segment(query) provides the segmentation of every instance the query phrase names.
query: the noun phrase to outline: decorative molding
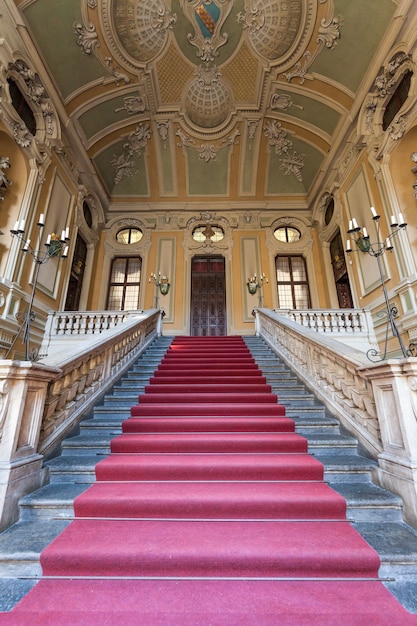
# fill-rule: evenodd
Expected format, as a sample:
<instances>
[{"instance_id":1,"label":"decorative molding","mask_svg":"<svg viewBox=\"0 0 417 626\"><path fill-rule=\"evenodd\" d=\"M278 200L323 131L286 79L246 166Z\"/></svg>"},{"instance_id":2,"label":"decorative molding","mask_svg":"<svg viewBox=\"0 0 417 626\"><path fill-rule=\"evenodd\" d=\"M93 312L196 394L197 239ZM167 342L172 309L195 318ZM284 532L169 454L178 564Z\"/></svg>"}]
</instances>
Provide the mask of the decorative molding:
<instances>
[{"instance_id":1,"label":"decorative molding","mask_svg":"<svg viewBox=\"0 0 417 626\"><path fill-rule=\"evenodd\" d=\"M136 159L140 158L145 150L152 133L150 126L146 122L137 126L134 132L130 133L128 140L124 145L124 150L122 155L114 155L111 163L115 169L114 185L118 185L124 177L130 177L135 175L138 171L136 168Z\"/></svg>"},{"instance_id":2,"label":"decorative molding","mask_svg":"<svg viewBox=\"0 0 417 626\"><path fill-rule=\"evenodd\" d=\"M180 140L177 144L178 147L187 148L192 148L198 151L199 159L207 163L216 159L218 151L223 147L237 145L240 134L239 130L237 128L227 137L221 140L216 144L212 143L210 144L206 143L202 144L198 147L196 147L196 141L184 133L180 127L175 134Z\"/></svg>"},{"instance_id":3,"label":"decorative molding","mask_svg":"<svg viewBox=\"0 0 417 626\"><path fill-rule=\"evenodd\" d=\"M384 98L388 95L392 95L398 80L397 71L404 63L412 61L410 55L404 52L400 52L395 55L393 59L386 64L383 68L383 72L376 77L374 83L379 97Z\"/></svg>"},{"instance_id":4,"label":"decorative molding","mask_svg":"<svg viewBox=\"0 0 417 626\"><path fill-rule=\"evenodd\" d=\"M299 61L294 65L293 69L289 71L284 73L283 75L289 83L293 78L300 77L300 84L304 83L306 79L310 80L314 80L313 77L307 74L308 69L314 60L310 51L306 51L303 56L305 62Z\"/></svg>"},{"instance_id":5,"label":"decorative molding","mask_svg":"<svg viewBox=\"0 0 417 626\"><path fill-rule=\"evenodd\" d=\"M322 44L329 49L333 49L337 46L338 40L341 36L340 32L344 22L343 18L340 16L328 19L327 21L324 17L321 21L321 25L319 29L319 34L317 38L317 42Z\"/></svg>"},{"instance_id":6,"label":"decorative molding","mask_svg":"<svg viewBox=\"0 0 417 626\"><path fill-rule=\"evenodd\" d=\"M96 48L100 47L100 43L98 37L94 24L90 24L86 26L81 23L75 22L73 26L74 33L77 37L77 42L78 46L82 48L83 52L88 55L95 51Z\"/></svg>"},{"instance_id":7,"label":"decorative molding","mask_svg":"<svg viewBox=\"0 0 417 626\"><path fill-rule=\"evenodd\" d=\"M302 176L301 171L304 166L304 161L305 155L299 154L294 150L292 150L292 142L288 138L288 132L282 128L281 123L276 120L268 120L264 127L264 133L268 140L268 145L274 148L275 154L283 156L280 160L281 164L280 170L283 170L285 175L293 174L299 182L302 182Z\"/></svg>"},{"instance_id":8,"label":"decorative molding","mask_svg":"<svg viewBox=\"0 0 417 626\"><path fill-rule=\"evenodd\" d=\"M293 107L297 108L304 111L304 107L300 105L294 104L290 96L286 94L275 93L271 95L270 108L274 111L278 110L285 111Z\"/></svg>"},{"instance_id":9,"label":"decorative molding","mask_svg":"<svg viewBox=\"0 0 417 626\"><path fill-rule=\"evenodd\" d=\"M405 134L406 128L406 118L403 116L396 116L393 121L387 129L387 132L391 140L396 141L401 138Z\"/></svg>"},{"instance_id":10,"label":"decorative molding","mask_svg":"<svg viewBox=\"0 0 417 626\"><path fill-rule=\"evenodd\" d=\"M12 181L8 178L6 174L6 170L10 168L10 161L9 157L1 156L0 154L0 201L4 201L6 191L8 187L12 185Z\"/></svg>"},{"instance_id":11,"label":"decorative molding","mask_svg":"<svg viewBox=\"0 0 417 626\"><path fill-rule=\"evenodd\" d=\"M44 130L47 138L56 138L58 131L58 127L57 116L51 101L37 73L32 70L23 60L18 60L14 63L9 65L8 71L9 75L19 77L23 80L17 82L22 87L22 81L25 87L23 91L31 103L35 105L37 111L42 116L45 125ZM29 131L25 132L21 123L20 128L15 128L15 140L23 147L27 147L30 143L28 135L32 137Z\"/></svg>"},{"instance_id":12,"label":"decorative molding","mask_svg":"<svg viewBox=\"0 0 417 626\"><path fill-rule=\"evenodd\" d=\"M139 113L143 113L146 109L146 103L144 98L139 95L137 96L128 96L123 99L124 106L115 109L115 113L122 111L126 111L128 115L134 115Z\"/></svg>"}]
</instances>

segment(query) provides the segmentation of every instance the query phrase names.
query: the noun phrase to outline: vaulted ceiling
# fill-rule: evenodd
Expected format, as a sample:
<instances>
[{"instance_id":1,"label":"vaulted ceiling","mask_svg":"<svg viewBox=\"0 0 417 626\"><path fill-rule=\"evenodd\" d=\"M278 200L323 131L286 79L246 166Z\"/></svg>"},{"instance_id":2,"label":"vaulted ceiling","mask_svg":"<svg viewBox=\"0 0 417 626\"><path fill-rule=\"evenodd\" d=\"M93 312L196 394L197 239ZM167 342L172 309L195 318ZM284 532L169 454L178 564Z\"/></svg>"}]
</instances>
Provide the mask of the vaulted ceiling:
<instances>
[{"instance_id":1,"label":"vaulted ceiling","mask_svg":"<svg viewBox=\"0 0 417 626\"><path fill-rule=\"evenodd\" d=\"M25 28L35 64L45 67L44 83L53 101L58 101L63 135L78 162L87 164L89 176L93 175L108 206L129 212L153 205L171 207L199 202L223 203L225 207L272 207L287 206L305 208L320 191L323 176L343 144L345 135L366 92L371 88L383 59L382 54L398 4L394 0L109 0L15 0Z\"/></svg>"}]
</instances>

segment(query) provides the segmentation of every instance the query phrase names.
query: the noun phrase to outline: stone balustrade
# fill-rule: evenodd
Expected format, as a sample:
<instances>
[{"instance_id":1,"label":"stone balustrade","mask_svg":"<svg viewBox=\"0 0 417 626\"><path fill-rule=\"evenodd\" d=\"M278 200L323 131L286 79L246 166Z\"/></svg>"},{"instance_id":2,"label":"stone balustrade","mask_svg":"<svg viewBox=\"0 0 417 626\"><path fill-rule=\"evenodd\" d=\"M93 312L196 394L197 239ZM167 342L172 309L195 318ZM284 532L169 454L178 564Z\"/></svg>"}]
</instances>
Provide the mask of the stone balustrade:
<instances>
[{"instance_id":1,"label":"stone balustrade","mask_svg":"<svg viewBox=\"0 0 417 626\"><path fill-rule=\"evenodd\" d=\"M288 310L276 309L275 312L285 316L301 325L320 333L328 334L347 345L351 345L365 352L373 348L377 348L377 342L370 311L366 309L306 309Z\"/></svg>"},{"instance_id":2,"label":"stone balustrade","mask_svg":"<svg viewBox=\"0 0 417 626\"><path fill-rule=\"evenodd\" d=\"M305 325L299 324L284 313L262 309L254 310L256 334L262 337L276 353L293 369L296 374L318 397L378 463L374 478L379 484L403 498L405 519L417 528L417 358L397 359L371 363L364 352L334 339L333 335L320 332Z\"/></svg>"},{"instance_id":3,"label":"stone balustrade","mask_svg":"<svg viewBox=\"0 0 417 626\"><path fill-rule=\"evenodd\" d=\"M77 314L71 322L69 312L51 314L48 332L42 345L47 354L39 362L0 360L0 530L16 520L18 515L18 502L21 496L41 486L48 479L43 464L44 458L53 454L62 440L91 409L97 401L117 380L162 331L162 312L154 309L150 311L105 316L104 312ZM88 325L83 322L93 318L95 323Z\"/></svg>"}]
</instances>

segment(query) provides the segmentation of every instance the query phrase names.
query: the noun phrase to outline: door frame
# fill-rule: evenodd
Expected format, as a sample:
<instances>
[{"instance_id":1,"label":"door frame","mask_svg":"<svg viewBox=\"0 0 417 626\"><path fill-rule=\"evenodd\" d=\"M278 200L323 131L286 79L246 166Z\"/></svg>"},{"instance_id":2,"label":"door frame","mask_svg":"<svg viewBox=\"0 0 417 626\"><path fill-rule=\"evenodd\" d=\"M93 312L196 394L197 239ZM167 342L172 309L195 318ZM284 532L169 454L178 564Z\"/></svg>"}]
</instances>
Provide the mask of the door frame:
<instances>
[{"instance_id":1,"label":"door frame","mask_svg":"<svg viewBox=\"0 0 417 626\"><path fill-rule=\"evenodd\" d=\"M191 328L191 282L192 260L193 256L223 256L225 261L225 277L226 335L229 335L233 329L233 312L231 304L233 302L232 287L233 283L232 266L232 255L234 244L231 228L229 222L223 217L216 216L215 218L209 214L205 214L202 216L194 217L190 219L184 232L184 240L183 244L184 252L184 296L183 301L184 305L183 312L183 333L190 336ZM192 237L192 232L196 225L206 223L211 220L214 223L218 224L224 229L225 238L218 243L207 242L203 243L197 243Z\"/></svg>"},{"instance_id":2,"label":"door frame","mask_svg":"<svg viewBox=\"0 0 417 626\"><path fill-rule=\"evenodd\" d=\"M222 336L227 336L227 309L226 286L227 281L226 278L226 260L224 254L220 253L212 254L204 254L196 254L191 257L190 270L190 305L189 309L190 325L190 330L189 334L191 335L193 328L193 314L192 310L193 296L193 265L194 261L198 258L205 259L212 259L221 258L223 262L223 272L222 272L224 286L223 290L225 314L224 317L224 335ZM206 275L211 275L208 271ZM216 272L220 275L222 273ZM206 336L212 336L211 334Z\"/></svg>"}]
</instances>

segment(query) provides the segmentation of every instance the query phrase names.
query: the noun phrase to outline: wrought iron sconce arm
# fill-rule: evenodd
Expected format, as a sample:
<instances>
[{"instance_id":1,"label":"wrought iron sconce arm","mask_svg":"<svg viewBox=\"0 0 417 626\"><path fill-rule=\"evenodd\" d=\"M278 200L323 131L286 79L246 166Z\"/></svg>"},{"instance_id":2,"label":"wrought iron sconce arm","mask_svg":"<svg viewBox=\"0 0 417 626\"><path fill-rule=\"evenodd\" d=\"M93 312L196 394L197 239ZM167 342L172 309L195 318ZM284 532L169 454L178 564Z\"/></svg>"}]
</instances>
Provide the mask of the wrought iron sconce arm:
<instances>
[{"instance_id":1,"label":"wrought iron sconce arm","mask_svg":"<svg viewBox=\"0 0 417 626\"><path fill-rule=\"evenodd\" d=\"M391 327L392 335L396 337L400 346L403 357L407 358L410 354L403 342L399 331L395 321L396 314L394 312L397 308L391 306L385 282L384 274L381 259L382 255L393 250L392 240L408 225L400 212L397 220L392 214L390 224L391 232L383 241L380 232L380 216L376 211L374 207L371 207L371 211L376 233L376 241L372 243L366 228L359 226L355 217L349 221L348 235L352 237L356 244L358 250L352 250L351 243L351 239L347 240L346 254L349 254L355 251L364 253L376 258L383 293L386 307L387 320L387 330L385 338L384 350L382 354L374 349L368 350L367 357L374 362L380 361L385 359L387 355L388 335L388 328Z\"/></svg>"},{"instance_id":2,"label":"wrought iron sconce arm","mask_svg":"<svg viewBox=\"0 0 417 626\"><path fill-rule=\"evenodd\" d=\"M256 273L254 275L249 277L246 284L248 289L249 294L255 295L259 288L258 299L259 297L259 307L262 308L263 306L263 299L262 288L264 284L268 284L269 282L268 278L266 277L264 273L261 273L259 278Z\"/></svg>"},{"instance_id":3,"label":"wrought iron sconce arm","mask_svg":"<svg viewBox=\"0 0 417 626\"><path fill-rule=\"evenodd\" d=\"M35 347L30 351L30 338L31 322L35 319L36 315L33 309L33 304L38 281L39 272L41 266L49 261L52 257L65 259L68 258L69 228L63 229L60 237L54 233L49 234L44 244L44 249L35 249L31 247L31 240L25 237L25 220L21 220L16 222L14 226L11 230L11 235L23 243L22 252L30 254L35 265L35 270L31 294L27 311L24 313L19 311L16 316L21 325L5 358L7 358L14 346L22 330L23 330L23 335L22 339L25 346L25 360L36 361L38 358L38 351ZM44 225L44 214L41 214L37 224L39 231L38 240L40 244Z\"/></svg>"},{"instance_id":4,"label":"wrought iron sconce arm","mask_svg":"<svg viewBox=\"0 0 417 626\"><path fill-rule=\"evenodd\" d=\"M168 294L170 287L170 283L168 277L164 275L161 275L161 272L158 272L158 276L156 273L151 273L151 274L148 280L149 283L154 282L155 286L155 293L154 308L158 308L159 304L159 292L165 296Z\"/></svg>"}]
</instances>

